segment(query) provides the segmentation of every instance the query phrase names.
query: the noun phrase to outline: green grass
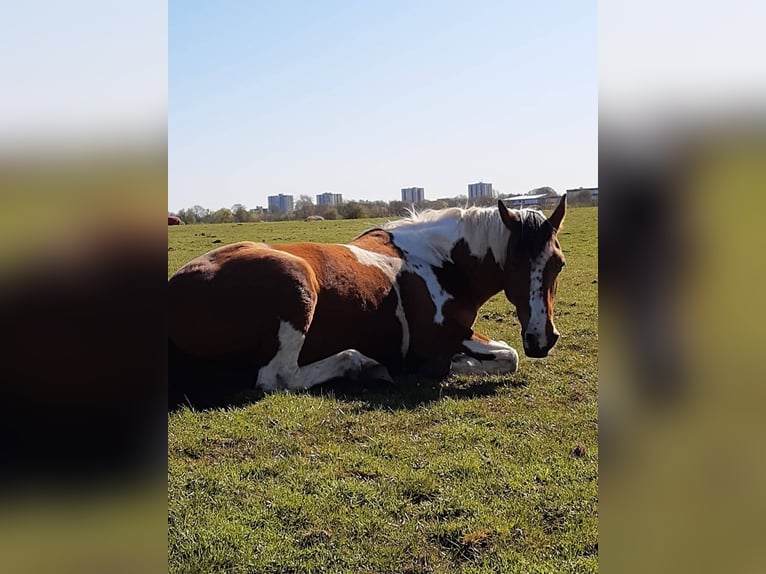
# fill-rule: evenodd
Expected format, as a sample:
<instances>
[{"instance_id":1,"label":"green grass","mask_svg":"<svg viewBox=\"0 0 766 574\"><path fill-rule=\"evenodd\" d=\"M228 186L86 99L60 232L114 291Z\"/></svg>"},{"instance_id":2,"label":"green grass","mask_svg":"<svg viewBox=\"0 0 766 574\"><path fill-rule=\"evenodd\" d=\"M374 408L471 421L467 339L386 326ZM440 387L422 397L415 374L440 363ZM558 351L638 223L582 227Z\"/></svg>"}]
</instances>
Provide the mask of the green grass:
<instances>
[{"instance_id":1,"label":"green grass","mask_svg":"<svg viewBox=\"0 0 766 574\"><path fill-rule=\"evenodd\" d=\"M274 394L231 408L198 412L184 408L169 415L168 503L169 563L170 572L358 573L495 572L597 572L598 443L597 438L597 208L570 209L560 240L568 262L559 282L556 323L563 336L547 359L521 358L519 371L511 376L452 378L437 385L411 376L396 388L357 389L338 385L299 395ZM202 225L169 228L169 275L192 257L218 245L243 239L263 241L348 241L376 220L343 221ZM520 349L519 326L502 294L486 304L479 314L476 329Z\"/></svg>"}]
</instances>

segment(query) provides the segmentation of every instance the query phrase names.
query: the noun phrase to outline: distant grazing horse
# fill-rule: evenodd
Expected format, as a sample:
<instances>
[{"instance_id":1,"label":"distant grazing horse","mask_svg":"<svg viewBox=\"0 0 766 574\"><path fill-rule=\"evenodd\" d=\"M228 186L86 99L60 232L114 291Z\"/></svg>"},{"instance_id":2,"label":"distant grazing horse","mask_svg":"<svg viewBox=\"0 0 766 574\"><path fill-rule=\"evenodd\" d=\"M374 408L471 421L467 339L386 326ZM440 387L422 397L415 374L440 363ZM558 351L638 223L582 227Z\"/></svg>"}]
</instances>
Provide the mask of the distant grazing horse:
<instances>
[{"instance_id":1,"label":"distant grazing horse","mask_svg":"<svg viewBox=\"0 0 766 574\"><path fill-rule=\"evenodd\" d=\"M549 219L537 210L508 210L501 200L495 208L429 210L363 233L348 244L295 243L291 244L236 243L218 248L187 263L169 281L169 335L171 343L186 355L214 362L248 361L257 386L265 391L306 389L334 378L369 375L386 380L401 372L418 372L439 378L454 373L513 373L518 367L518 353L505 342L492 340L472 330L480 306L501 290L518 311L525 354L531 357L545 357L560 337L552 321L557 277L565 262L556 236L567 210L564 196Z\"/></svg>"},{"instance_id":2,"label":"distant grazing horse","mask_svg":"<svg viewBox=\"0 0 766 574\"><path fill-rule=\"evenodd\" d=\"M169 214L168 219L168 225L181 225L182 221L179 217L175 216L170 216Z\"/></svg>"}]
</instances>

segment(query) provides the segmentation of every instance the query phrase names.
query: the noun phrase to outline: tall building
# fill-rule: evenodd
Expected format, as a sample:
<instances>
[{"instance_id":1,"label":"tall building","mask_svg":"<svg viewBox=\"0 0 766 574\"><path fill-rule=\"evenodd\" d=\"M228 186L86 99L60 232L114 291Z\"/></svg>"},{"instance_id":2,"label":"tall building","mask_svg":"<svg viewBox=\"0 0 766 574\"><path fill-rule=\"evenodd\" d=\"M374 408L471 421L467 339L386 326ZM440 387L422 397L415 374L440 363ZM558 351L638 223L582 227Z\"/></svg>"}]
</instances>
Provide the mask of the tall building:
<instances>
[{"instance_id":1,"label":"tall building","mask_svg":"<svg viewBox=\"0 0 766 574\"><path fill-rule=\"evenodd\" d=\"M275 196L268 196L268 208L270 213L287 213L293 211L294 204L292 195L286 195L280 194Z\"/></svg>"},{"instance_id":2,"label":"tall building","mask_svg":"<svg viewBox=\"0 0 766 574\"><path fill-rule=\"evenodd\" d=\"M325 193L316 195L316 202L317 206L323 206L325 205L330 206L339 205L343 203L342 194L336 193L327 192Z\"/></svg>"},{"instance_id":3,"label":"tall building","mask_svg":"<svg viewBox=\"0 0 766 574\"><path fill-rule=\"evenodd\" d=\"M468 198L473 199L483 197L496 197L492 187L492 183L478 182L480 183L468 184Z\"/></svg>"},{"instance_id":4,"label":"tall building","mask_svg":"<svg viewBox=\"0 0 766 574\"><path fill-rule=\"evenodd\" d=\"M416 204L425 202L424 195L424 188L416 187L412 187L408 188L402 188L401 191L402 202Z\"/></svg>"}]
</instances>

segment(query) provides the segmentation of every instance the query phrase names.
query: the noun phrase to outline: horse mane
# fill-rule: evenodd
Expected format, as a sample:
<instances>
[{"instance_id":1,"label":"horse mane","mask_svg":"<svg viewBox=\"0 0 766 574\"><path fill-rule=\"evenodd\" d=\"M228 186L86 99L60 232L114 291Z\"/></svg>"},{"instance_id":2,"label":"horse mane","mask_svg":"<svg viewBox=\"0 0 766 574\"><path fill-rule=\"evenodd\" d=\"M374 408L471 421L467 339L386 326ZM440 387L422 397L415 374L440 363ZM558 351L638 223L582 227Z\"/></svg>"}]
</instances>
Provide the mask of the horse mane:
<instances>
[{"instance_id":1,"label":"horse mane","mask_svg":"<svg viewBox=\"0 0 766 574\"><path fill-rule=\"evenodd\" d=\"M454 246L460 239L465 239L472 254L482 257L491 251L494 259L505 268L507 245L511 233L501 221L497 207L472 207L464 208L454 207L437 210L429 209L418 211L414 208L407 208L407 216L401 219L390 221L381 226L371 228L359 234L355 240L375 230L388 231L395 235L397 247L428 264L439 266L446 261L451 263L451 253ZM521 219L521 232L516 251L532 258L541 251L554 230L550 226L550 233L539 233L546 225L547 219L540 210L525 208L517 211Z\"/></svg>"},{"instance_id":2,"label":"horse mane","mask_svg":"<svg viewBox=\"0 0 766 574\"><path fill-rule=\"evenodd\" d=\"M416 257L425 263L438 266L450 261L453 247L461 238L466 241L472 254L481 257L491 251L496 261L503 265L505 260L507 242L510 236L509 232L500 219L498 208L483 208L479 207L463 208L454 207L440 210L427 209L419 212L414 209L408 209L408 216L402 219L386 223L380 228L395 235L395 243L411 256Z\"/></svg>"}]
</instances>

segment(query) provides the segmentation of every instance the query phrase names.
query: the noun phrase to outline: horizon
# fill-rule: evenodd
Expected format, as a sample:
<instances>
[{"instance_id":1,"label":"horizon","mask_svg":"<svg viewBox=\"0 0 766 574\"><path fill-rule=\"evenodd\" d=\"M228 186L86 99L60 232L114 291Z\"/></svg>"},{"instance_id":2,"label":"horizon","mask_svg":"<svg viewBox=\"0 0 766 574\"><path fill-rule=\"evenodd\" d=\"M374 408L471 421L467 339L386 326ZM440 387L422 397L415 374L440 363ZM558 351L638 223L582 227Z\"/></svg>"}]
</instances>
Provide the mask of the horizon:
<instances>
[{"instance_id":1,"label":"horizon","mask_svg":"<svg viewBox=\"0 0 766 574\"><path fill-rule=\"evenodd\" d=\"M495 0L469 6L456 2L412 4L397 0L382 6L335 2L317 5L303 0L263 6L237 2L223 6L171 0L169 7L169 212L198 205L213 209L241 203L249 208L267 205L269 195L315 196L326 192L342 194L344 201L401 201L401 188L423 187L427 196L437 199L466 195L469 182L488 181L502 194L520 194L548 185L560 193L578 187L597 187L597 15L595 2L574 6L562 1L542 6L513 5Z\"/></svg>"},{"instance_id":2,"label":"horizon","mask_svg":"<svg viewBox=\"0 0 766 574\"><path fill-rule=\"evenodd\" d=\"M296 195L288 193L276 194L267 197L267 201L262 205L258 204L248 205L241 202L235 202L230 205L218 205L212 206L200 204L189 205L173 210L168 209L168 215L176 215L179 211L199 206L207 209L212 212L221 209L230 209L236 205L243 205L249 210L260 208L268 211L268 198L282 196L289 197L296 201L298 201L302 195L309 197L313 205L318 206L316 202L316 196L327 192L310 195L306 194ZM348 198L342 197L341 203L369 203L384 202L388 204L391 202L398 202L406 204L413 204L421 202L410 202L399 199L361 198ZM533 196L532 191L538 191L539 187L525 192L511 193L495 190L494 199L507 199L525 196ZM468 194L460 194L453 196L441 196L433 198L424 197L423 203L442 201L452 201L464 198L469 201ZM554 190L555 196L551 196L560 198L570 192L574 192L584 190L597 189L599 186L579 186L575 188L568 188L562 191Z\"/></svg>"}]
</instances>

